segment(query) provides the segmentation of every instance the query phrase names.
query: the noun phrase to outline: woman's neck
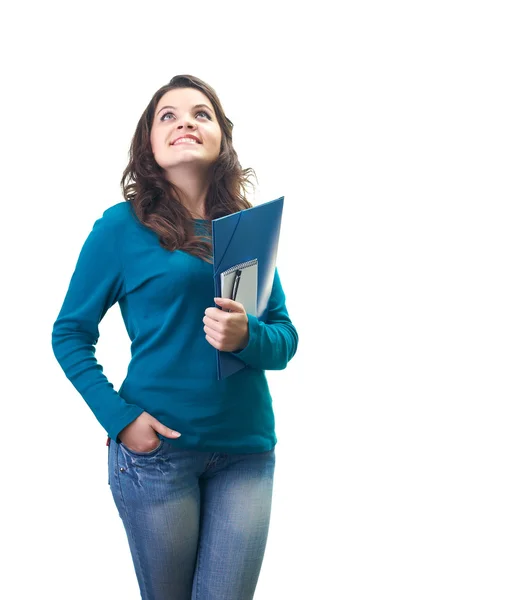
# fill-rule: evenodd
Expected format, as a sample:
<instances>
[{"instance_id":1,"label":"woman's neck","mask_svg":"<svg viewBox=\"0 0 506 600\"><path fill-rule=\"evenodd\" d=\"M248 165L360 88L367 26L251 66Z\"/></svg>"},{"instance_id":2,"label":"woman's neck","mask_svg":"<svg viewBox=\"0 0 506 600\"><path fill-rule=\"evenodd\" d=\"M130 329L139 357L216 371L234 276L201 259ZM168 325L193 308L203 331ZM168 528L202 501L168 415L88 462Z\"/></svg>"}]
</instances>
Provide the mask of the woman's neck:
<instances>
[{"instance_id":1,"label":"woman's neck","mask_svg":"<svg viewBox=\"0 0 506 600\"><path fill-rule=\"evenodd\" d=\"M175 186L179 201L186 207L194 219L206 219L205 209L205 205L210 183L208 172L195 172L195 169L184 169L182 164L177 170L177 172L171 171L168 177L170 183Z\"/></svg>"}]
</instances>

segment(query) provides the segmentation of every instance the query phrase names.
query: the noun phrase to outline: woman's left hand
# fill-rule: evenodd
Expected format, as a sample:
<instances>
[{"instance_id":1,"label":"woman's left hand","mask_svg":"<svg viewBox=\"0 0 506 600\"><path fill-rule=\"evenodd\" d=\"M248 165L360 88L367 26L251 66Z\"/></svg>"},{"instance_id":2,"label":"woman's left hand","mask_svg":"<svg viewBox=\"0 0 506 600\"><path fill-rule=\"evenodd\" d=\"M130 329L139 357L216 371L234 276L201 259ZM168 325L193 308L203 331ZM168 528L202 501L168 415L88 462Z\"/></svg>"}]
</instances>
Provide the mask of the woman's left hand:
<instances>
[{"instance_id":1,"label":"woman's left hand","mask_svg":"<svg viewBox=\"0 0 506 600\"><path fill-rule=\"evenodd\" d=\"M203 320L206 339L212 346L221 351L230 352L237 352L246 347L249 338L248 321L247 313L241 303L225 298L215 298L215 303L223 309L212 307L206 309Z\"/></svg>"}]
</instances>

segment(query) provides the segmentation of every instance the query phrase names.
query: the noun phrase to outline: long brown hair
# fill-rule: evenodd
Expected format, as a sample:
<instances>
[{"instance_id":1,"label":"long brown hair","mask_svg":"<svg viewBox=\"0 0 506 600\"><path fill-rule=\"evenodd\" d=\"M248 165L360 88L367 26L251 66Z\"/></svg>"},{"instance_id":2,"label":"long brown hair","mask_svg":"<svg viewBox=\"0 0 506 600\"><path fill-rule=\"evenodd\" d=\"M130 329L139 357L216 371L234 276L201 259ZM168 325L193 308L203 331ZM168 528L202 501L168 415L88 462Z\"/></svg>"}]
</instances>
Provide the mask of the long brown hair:
<instances>
[{"instance_id":1,"label":"long brown hair","mask_svg":"<svg viewBox=\"0 0 506 600\"><path fill-rule=\"evenodd\" d=\"M178 199L176 186L166 179L164 171L156 162L151 147L150 136L155 110L160 99L167 91L177 88L195 88L205 94L212 104L222 133L220 154L211 171L211 181L205 203L205 210L207 218L214 219L252 207L246 196L247 186L252 184L250 177L256 175L252 168L242 168L232 144L232 132L233 124L226 116L219 99L213 88L198 78L190 75L179 75L172 78L169 83L161 87L153 96L138 122L129 151L129 161L121 180L121 187L125 200L130 202L139 221L158 235L162 247L172 251L180 249L212 263L212 249L208 236L195 235L193 219L189 211Z\"/></svg>"}]
</instances>

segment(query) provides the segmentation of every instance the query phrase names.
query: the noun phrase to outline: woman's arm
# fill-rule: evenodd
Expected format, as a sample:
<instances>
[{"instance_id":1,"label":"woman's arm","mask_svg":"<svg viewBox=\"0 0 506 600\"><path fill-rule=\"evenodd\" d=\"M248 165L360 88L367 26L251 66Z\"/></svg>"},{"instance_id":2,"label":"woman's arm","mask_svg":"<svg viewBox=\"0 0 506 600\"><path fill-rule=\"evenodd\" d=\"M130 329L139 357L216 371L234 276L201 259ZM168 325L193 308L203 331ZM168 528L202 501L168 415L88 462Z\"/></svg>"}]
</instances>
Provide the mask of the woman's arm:
<instances>
[{"instance_id":1,"label":"woman's arm","mask_svg":"<svg viewBox=\"0 0 506 600\"><path fill-rule=\"evenodd\" d=\"M55 356L67 377L82 396L110 437L118 442L118 433L140 415L144 411L139 407L127 403L116 391L103 373L103 369L95 357L95 346L99 337L98 325L110 307L116 303L125 293L123 273L116 237L121 223L109 208L100 219L96 221L92 230L82 248L61 309L53 328L52 337L52 345Z\"/></svg>"},{"instance_id":2,"label":"woman's arm","mask_svg":"<svg viewBox=\"0 0 506 600\"><path fill-rule=\"evenodd\" d=\"M282 288L277 268L276 267L273 284L269 302L266 322L261 321L255 316L248 314L248 322L249 338L247 346L240 351L232 353L248 365L263 370L281 370L285 368L297 350L298 340L298 334L289 317L285 302L285 295Z\"/></svg>"}]
</instances>

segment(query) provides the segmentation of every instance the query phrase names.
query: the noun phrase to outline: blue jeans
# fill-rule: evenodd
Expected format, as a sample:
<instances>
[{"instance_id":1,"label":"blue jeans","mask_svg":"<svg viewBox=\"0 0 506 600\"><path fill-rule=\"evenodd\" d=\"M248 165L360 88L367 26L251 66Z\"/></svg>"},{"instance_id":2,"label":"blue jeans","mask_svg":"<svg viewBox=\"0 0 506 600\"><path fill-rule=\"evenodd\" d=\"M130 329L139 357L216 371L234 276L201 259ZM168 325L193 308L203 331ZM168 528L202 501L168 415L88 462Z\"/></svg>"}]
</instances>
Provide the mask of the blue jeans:
<instances>
[{"instance_id":1,"label":"blue jeans","mask_svg":"<svg viewBox=\"0 0 506 600\"><path fill-rule=\"evenodd\" d=\"M169 439L159 435L160 443L153 451L142 453L136 452L110 439L108 465L110 488L126 532L137 578L143 600L249 600L253 598L264 554L269 526L276 450L246 454L231 454L174 449Z\"/></svg>"}]
</instances>

